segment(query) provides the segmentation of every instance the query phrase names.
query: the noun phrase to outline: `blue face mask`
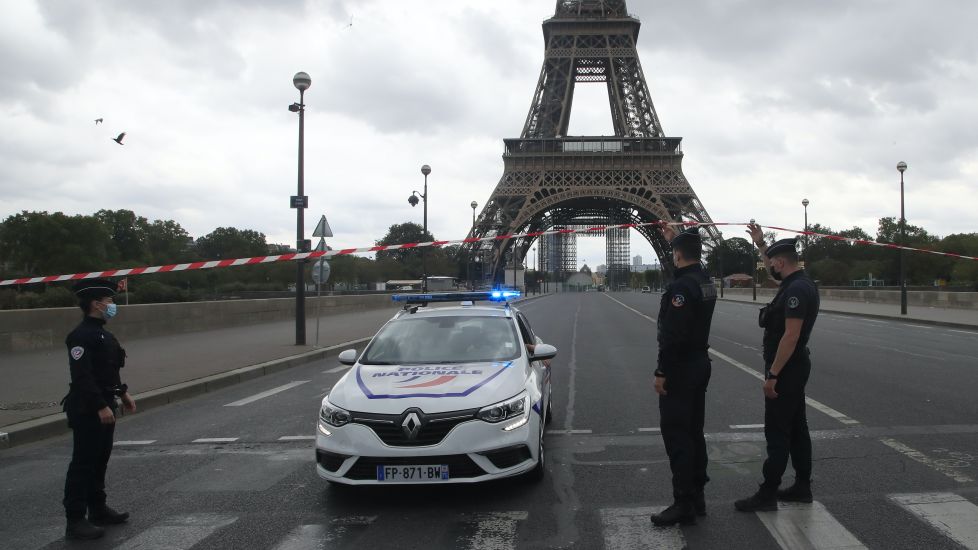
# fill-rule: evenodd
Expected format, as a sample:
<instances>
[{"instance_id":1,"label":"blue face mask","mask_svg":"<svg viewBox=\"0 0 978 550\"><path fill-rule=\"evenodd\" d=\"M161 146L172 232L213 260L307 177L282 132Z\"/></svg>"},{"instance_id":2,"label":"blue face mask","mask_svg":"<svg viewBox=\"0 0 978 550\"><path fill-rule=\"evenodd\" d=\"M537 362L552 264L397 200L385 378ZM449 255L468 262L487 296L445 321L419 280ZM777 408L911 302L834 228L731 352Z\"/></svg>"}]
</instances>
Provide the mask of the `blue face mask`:
<instances>
[{"instance_id":1,"label":"blue face mask","mask_svg":"<svg viewBox=\"0 0 978 550\"><path fill-rule=\"evenodd\" d=\"M117 313L117 306L115 303L107 304L105 311L103 313L105 319L107 320L113 318Z\"/></svg>"}]
</instances>

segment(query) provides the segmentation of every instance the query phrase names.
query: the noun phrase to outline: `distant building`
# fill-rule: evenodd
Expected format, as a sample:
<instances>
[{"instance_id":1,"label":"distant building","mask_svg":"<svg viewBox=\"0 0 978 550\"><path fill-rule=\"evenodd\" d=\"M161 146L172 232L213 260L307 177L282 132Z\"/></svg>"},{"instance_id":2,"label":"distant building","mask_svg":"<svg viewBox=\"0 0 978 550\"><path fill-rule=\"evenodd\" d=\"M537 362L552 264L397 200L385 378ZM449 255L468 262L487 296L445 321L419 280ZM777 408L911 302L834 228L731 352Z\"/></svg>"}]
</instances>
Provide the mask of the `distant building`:
<instances>
[{"instance_id":1,"label":"distant building","mask_svg":"<svg viewBox=\"0 0 978 550\"><path fill-rule=\"evenodd\" d=\"M602 274L602 275L607 273L607 265L603 264L601 264L596 267L594 271L595 273Z\"/></svg>"},{"instance_id":2,"label":"distant building","mask_svg":"<svg viewBox=\"0 0 978 550\"><path fill-rule=\"evenodd\" d=\"M651 270L656 272L659 268L659 265L647 264L634 264L631 266L629 266L631 272L640 273Z\"/></svg>"},{"instance_id":3,"label":"distant building","mask_svg":"<svg viewBox=\"0 0 978 550\"><path fill-rule=\"evenodd\" d=\"M633 260L632 265L635 266L639 266L643 264L643 258L641 255L637 255L633 257Z\"/></svg>"}]
</instances>

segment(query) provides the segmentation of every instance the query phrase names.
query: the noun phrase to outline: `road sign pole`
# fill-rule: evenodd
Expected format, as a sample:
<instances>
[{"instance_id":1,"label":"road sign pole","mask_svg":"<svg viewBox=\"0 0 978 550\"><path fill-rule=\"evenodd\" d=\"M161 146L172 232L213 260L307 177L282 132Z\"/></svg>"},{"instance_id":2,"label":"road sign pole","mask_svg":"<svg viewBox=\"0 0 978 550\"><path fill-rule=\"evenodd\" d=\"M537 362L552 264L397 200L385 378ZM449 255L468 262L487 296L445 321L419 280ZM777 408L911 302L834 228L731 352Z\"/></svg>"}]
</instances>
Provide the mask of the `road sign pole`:
<instances>
[{"instance_id":1,"label":"road sign pole","mask_svg":"<svg viewBox=\"0 0 978 550\"><path fill-rule=\"evenodd\" d=\"M316 326L316 332L315 347L319 347L320 326L321 310L321 297L322 275L322 268L320 263L319 271L320 269L320 276L317 283L317 303Z\"/></svg>"}]
</instances>

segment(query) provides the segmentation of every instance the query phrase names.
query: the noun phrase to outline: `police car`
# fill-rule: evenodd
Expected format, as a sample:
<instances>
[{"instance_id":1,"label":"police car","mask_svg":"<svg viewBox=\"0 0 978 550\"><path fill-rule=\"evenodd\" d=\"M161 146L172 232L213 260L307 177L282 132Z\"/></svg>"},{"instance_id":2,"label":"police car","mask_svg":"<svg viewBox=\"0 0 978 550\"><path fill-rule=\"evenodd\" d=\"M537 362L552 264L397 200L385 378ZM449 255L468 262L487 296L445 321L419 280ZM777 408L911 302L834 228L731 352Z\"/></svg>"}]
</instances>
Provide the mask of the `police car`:
<instances>
[{"instance_id":1,"label":"police car","mask_svg":"<svg viewBox=\"0 0 978 550\"><path fill-rule=\"evenodd\" d=\"M351 349L339 354L340 363L352 366L321 402L316 443L317 472L331 483L355 485L440 483L471 483L526 474L527 479L540 480L544 471L544 428L552 411L550 361L558 351L535 336L525 316L507 302L520 295L515 290L432 294L393 295L394 300L406 306L381 328L361 353ZM429 303L461 302L432 308Z\"/></svg>"}]
</instances>

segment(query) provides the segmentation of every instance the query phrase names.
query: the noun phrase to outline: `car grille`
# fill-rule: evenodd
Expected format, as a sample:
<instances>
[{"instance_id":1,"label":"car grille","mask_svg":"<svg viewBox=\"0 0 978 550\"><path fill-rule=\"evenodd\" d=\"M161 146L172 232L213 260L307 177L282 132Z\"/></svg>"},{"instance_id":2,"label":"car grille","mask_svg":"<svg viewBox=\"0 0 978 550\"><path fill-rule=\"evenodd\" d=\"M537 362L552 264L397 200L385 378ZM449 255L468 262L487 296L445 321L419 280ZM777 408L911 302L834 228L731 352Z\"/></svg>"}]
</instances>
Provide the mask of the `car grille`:
<instances>
[{"instance_id":1,"label":"car grille","mask_svg":"<svg viewBox=\"0 0 978 550\"><path fill-rule=\"evenodd\" d=\"M339 469L348 456L338 454L320 450L317 449L316 456L318 464L328 471L335 472Z\"/></svg>"},{"instance_id":2,"label":"car grille","mask_svg":"<svg viewBox=\"0 0 978 550\"><path fill-rule=\"evenodd\" d=\"M498 468L503 469L511 467L521 463L531 458L530 449L525 445L518 445L480 453L487 458Z\"/></svg>"},{"instance_id":3,"label":"car grille","mask_svg":"<svg viewBox=\"0 0 978 550\"><path fill-rule=\"evenodd\" d=\"M479 409L474 409L433 414L425 414L414 409L422 419L421 426L414 438L410 437L401 426L408 411L397 415L376 414L353 412L351 422L364 425L372 429L386 445L397 447L416 447L436 445L440 443L454 427L462 423L476 419L476 414Z\"/></svg>"},{"instance_id":4,"label":"car grille","mask_svg":"<svg viewBox=\"0 0 978 550\"><path fill-rule=\"evenodd\" d=\"M448 465L450 478L468 478L477 477L487 473L467 456L469 455L461 455L402 457L360 457L345 475L348 479L359 480L377 480L377 466L444 465Z\"/></svg>"}]
</instances>

